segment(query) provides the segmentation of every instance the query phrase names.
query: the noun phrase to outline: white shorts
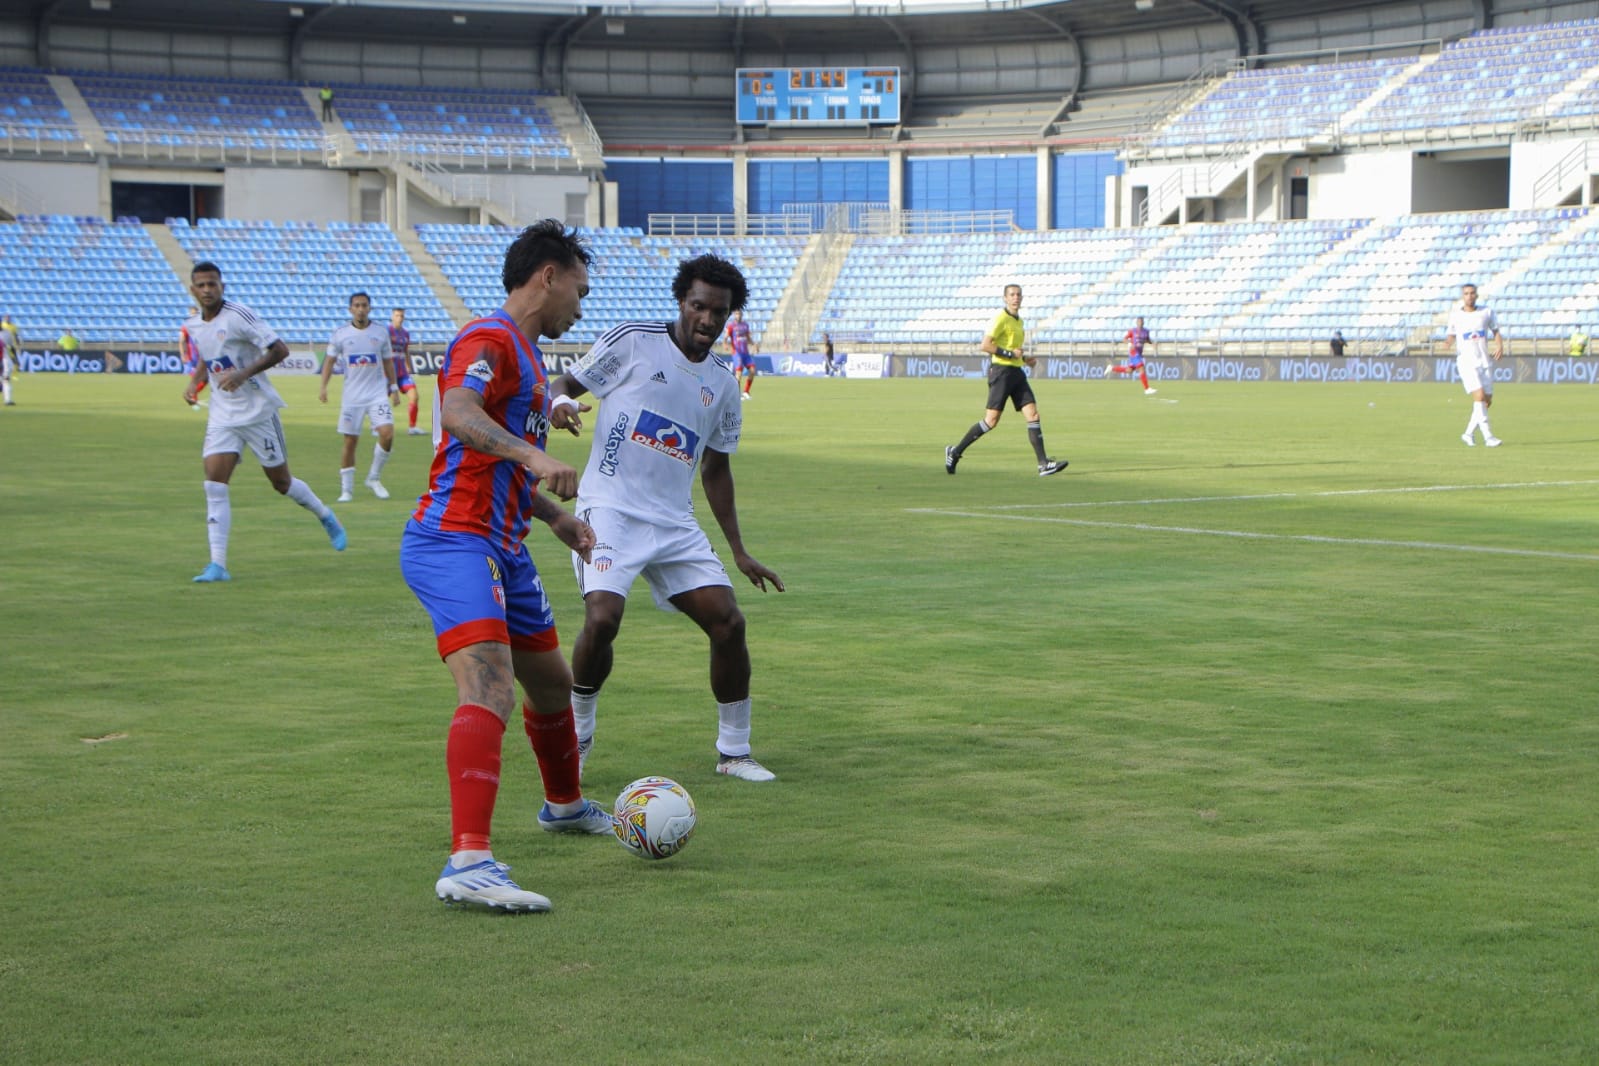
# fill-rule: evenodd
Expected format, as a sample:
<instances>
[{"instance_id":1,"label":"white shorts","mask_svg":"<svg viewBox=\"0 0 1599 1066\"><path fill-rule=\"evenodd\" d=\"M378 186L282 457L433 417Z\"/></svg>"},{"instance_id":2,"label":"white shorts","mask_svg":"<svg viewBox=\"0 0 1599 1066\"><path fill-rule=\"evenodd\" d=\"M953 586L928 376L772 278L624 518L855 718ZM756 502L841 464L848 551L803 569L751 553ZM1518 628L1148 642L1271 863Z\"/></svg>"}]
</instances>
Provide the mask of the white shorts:
<instances>
[{"instance_id":1,"label":"white shorts","mask_svg":"<svg viewBox=\"0 0 1599 1066\"><path fill-rule=\"evenodd\" d=\"M1493 382L1492 365L1483 365L1473 361L1457 360L1457 368L1464 390L1469 394L1481 389L1485 395L1491 395L1493 391Z\"/></svg>"},{"instance_id":2,"label":"white shorts","mask_svg":"<svg viewBox=\"0 0 1599 1066\"><path fill-rule=\"evenodd\" d=\"M379 426L395 424L391 406L386 398L363 406L341 406L338 424L338 430L341 434L353 436L360 435L363 418L368 418L374 431Z\"/></svg>"},{"instance_id":3,"label":"white shorts","mask_svg":"<svg viewBox=\"0 0 1599 1066\"><path fill-rule=\"evenodd\" d=\"M596 544L587 564L574 552L573 563L580 593L605 590L626 598L636 578L642 574L650 588L656 605L663 611L677 611L670 598L698 588L716 586L732 588L732 583L703 530L695 523L680 526L652 524L608 509L590 508L578 514L595 530Z\"/></svg>"},{"instance_id":4,"label":"white shorts","mask_svg":"<svg viewBox=\"0 0 1599 1066\"><path fill-rule=\"evenodd\" d=\"M287 463L286 440L280 418L275 412L270 418L239 426L216 426L208 424L203 447L203 457L218 454L242 454L246 445L254 453L264 468L274 468Z\"/></svg>"}]
</instances>

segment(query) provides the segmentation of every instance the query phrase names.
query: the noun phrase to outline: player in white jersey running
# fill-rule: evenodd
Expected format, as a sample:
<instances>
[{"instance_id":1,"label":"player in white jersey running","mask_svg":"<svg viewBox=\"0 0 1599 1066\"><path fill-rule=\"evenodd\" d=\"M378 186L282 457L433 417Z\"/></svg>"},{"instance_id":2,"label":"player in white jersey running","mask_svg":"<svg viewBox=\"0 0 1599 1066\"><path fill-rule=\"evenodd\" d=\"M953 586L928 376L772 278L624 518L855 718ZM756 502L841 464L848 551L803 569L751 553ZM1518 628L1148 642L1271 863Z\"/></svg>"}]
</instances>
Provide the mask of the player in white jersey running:
<instances>
[{"instance_id":1,"label":"player in white jersey running","mask_svg":"<svg viewBox=\"0 0 1599 1066\"><path fill-rule=\"evenodd\" d=\"M344 437L340 471L341 492L338 502L353 500L355 454L363 419L367 419L378 437L365 483L379 500L390 496L380 477L391 453L393 438L393 409L390 401L398 392L392 360L392 348L388 329L370 321L371 299L364 291L352 294L348 303L351 321L338 327L331 337L321 371L320 402L327 403L329 381L337 363L345 369L338 429Z\"/></svg>"},{"instance_id":2,"label":"player in white jersey running","mask_svg":"<svg viewBox=\"0 0 1599 1066\"><path fill-rule=\"evenodd\" d=\"M738 524L730 456L738 446L742 423L739 384L726 364L710 355L731 313L747 303L748 284L733 263L707 254L681 264L672 291L681 312L674 323L626 322L602 336L571 371L552 382L552 426L577 429L582 407L575 398L591 392L604 401L579 491L576 513L592 526L597 540L586 560L574 553L574 565L585 604L584 626L572 649L574 716L581 758L585 760L593 740L598 692L613 668L613 646L633 581L643 575L659 609L685 613L709 636L711 685L718 709L717 771L748 781L770 781L776 776L751 756L750 664L744 623L727 573L692 513L692 479L697 466L709 505L739 569L759 589L785 590L780 577L746 552Z\"/></svg>"},{"instance_id":3,"label":"player in white jersey running","mask_svg":"<svg viewBox=\"0 0 1599 1066\"><path fill-rule=\"evenodd\" d=\"M3 402L5 406L15 406L12 391L12 378L15 367L14 354L11 347L10 331L0 330L0 393L3 393Z\"/></svg>"},{"instance_id":4,"label":"player in white jersey running","mask_svg":"<svg viewBox=\"0 0 1599 1066\"><path fill-rule=\"evenodd\" d=\"M225 299L220 267L205 260L192 267L190 288L199 310L183 324L200 360L183 396L193 406L199 389L208 380L214 385L203 451L208 537L212 561L193 581L204 583L228 581L227 552L231 527L230 478L246 445L254 452L274 488L317 516L336 551L346 548L346 533L337 519L304 482L290 474L282 425L278 412L285 404L264 372L289 356L287 345L246 306Z\"/></svg>"},{"instance_id":5,"label":"player in white jersey running","mask_svg":"<svg viewBox=\"0 0 1599 1066\"><path fill-rule=\"evenodd\" d=\"M1461 439L1468 446L1475 446L1475 432L1480 428L1485 446L1498 447L1502 442L1492 434L1488 414L1493 398L1493 372L1487 346L1487 337L1492 336L1496 345L1491 359L1497 361L1504 356L1504 343L1493 310L1477 307L1477 286L1471 282L1462 286L1460 303L1449 314L1445 347L1455 347L1457 367L1463 387L1473 400L1473 412Z\"/></svg>"}]
</instances>

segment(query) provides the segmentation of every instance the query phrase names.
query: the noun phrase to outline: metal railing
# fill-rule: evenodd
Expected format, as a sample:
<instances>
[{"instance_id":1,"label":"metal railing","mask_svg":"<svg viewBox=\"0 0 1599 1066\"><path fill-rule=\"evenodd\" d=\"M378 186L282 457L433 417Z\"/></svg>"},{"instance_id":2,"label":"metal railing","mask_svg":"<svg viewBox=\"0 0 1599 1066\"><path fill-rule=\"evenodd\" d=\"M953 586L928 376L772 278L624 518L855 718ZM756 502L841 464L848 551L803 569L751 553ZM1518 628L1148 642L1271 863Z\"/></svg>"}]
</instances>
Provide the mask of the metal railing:
<instances>
[{"instance_id":1,"label":"metal railing","mask_svg":"<svg viewBox=\"0 0 1599 1066\"><path fill-rule=\"evenodd\" d=\"M814 231L809 217L804 215L763 214L740 216L719 214L668 213L650 213L647 217L647 232L651 235L682 236L806 236Z\"/></svg>"},{"instance_id":2,"label":"metal railing","mask_svg":"<svg viewBox=\"0 0 1599 1066\"><path fill-rule=\"evenodd\" d=\"M0 127L0 154L11 155L25 154L57 156L62 155L93 154L93 149L76 126L68 125L40 125L42 126Z\"/></svg>"},{"instance_id":3,"label":"metal railing","mask_svg":"<svg viewBox=\"0 0 1599 1066\"><path fill-rule=\"evenodd\" d=\"M867 211L860 218L855 232L876 236L994 233L1012 232L1018 230L1012 210L964 211L901 210Z\"/></svg>"},{"instance_id":4,"label":"metal railing","mask_svg":"<svg viewBox=\"0 0 1599 1066\"><path fill-rule=\"evenodd\" d=\"M1591 141L1585 141L1575 147L1558 162L1535 181L1532 202L1534 206L1551 206L1575 184L1584 184L1595 171L1595 165L1599 160L1599 145ZM1587 198L1584 194L1580 202L1586 202Z\"/></svg>"},{"instance_id":5,"label":"metal railing","mask_svg":"<svg viewBox=\"0 0 1599 1066\"><path fill-rule=\"evenodd\" d=\"M424 158L437 165L462 170L497 171L582 172L583 165L569 146L526 142L490 137L464 138L423 138L386 134L374 136L345 134L353 147L353 157L346 159L335 138L330 138L332 157L341 167L356 164L379 166L399 162L415 165L415 161Z\"/></svg>"},{"instance_id":6,"label":"metal railing","mask_svg":"<svg viewBox=\"0 0 1599 1066\"><path fill-rule=\"evenodd\" d=\"M304 164L317 161L324 154L320 135L275 133L263 134L180 132L117 129L105 131L106 155L116 160L175 162L203 162L224 161Z\"/></svg>"}]
</instances>

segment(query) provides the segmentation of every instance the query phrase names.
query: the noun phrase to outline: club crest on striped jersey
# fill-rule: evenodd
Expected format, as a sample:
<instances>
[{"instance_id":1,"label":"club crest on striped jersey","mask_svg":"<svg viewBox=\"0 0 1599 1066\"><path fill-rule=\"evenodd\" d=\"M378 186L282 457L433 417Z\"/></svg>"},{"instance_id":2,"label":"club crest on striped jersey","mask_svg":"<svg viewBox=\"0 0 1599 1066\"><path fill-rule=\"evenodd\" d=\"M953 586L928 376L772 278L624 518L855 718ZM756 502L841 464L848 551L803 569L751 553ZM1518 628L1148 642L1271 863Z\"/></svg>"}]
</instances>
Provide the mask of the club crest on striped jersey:
<instances>
[{"instance_id":1,"label":"club crest on striped jersey","mask_svg":"<svg viewBox=\"0 0 1599 1066\"><path fill-rule=\"evenodd\" d=\"M466 369L465 375L487 383L493 381L494 373L491 365L487 359L479 359Z\"/></svg>"},{"instance_id":2,"label":"club crest on striped jersey","mask_svg":"<svg viewBox=\"0 0 1599 1066\"><path fill-rule=\"evenodd\" d=\"M693 431L649 409L642 409L630 437L633 442L689 465L693 465L698 451L699 439Z\"/></svg>"},{"instance_id":3,"label":"club crest on striped jersey","mask_svg":"<svg viewBox=\"0 0 1599 1066\"><path fill-rule=\"evenodd\" d=\"M713 403L715 398L715 394L710 388L701 386L701 394L702 406L709 408Z\"/></svg>"}]
</instances>

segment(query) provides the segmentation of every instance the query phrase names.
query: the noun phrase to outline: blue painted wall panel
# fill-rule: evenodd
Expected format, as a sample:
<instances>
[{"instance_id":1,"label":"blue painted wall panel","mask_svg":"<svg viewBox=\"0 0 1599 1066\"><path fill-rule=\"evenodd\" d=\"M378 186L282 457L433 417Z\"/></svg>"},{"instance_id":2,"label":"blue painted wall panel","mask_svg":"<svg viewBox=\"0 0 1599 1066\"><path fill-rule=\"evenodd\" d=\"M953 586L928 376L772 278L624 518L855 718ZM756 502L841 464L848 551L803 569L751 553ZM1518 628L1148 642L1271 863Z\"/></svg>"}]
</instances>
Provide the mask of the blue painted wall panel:
<instances>
[{"instance_id":1,"label":"blue painted wall panel","mask_svg":"<svg viewBox=\"0 0 1599 1066\"><path fill-rule=\"evenodd\" d=\"M1123 166L1113 153L1066 153L1054 155L1054 198L1052 224L1057 229L1103 227L1105 218L1105 177L1123 172Z\"/></svg>"},{"instance_id":2,"label":"blue painted wall panel","mask_svg":"<svg viewBox=\"0 0 1599 1066\"><path fill-rule=\"evenodd\" d=\"M1029 155L938 158L911 157L906 161L904 177L905 208L911 210L964 212L1010 210L1018 227L1030 229L1037 225L1036 158Z\"/></svg>"},{"instance_id":3,"label":"blue painted wall panel","mask_svg":"<svg viewBox=\"0 0 1599 1066\"><path fill-rule=\"evenodd\" d=\"M669 160L608 160L606 166L606 179L618 182L618 224L647 229L649 213L698 213L731 214L733 210L733 165L731 161Z\"/></svg>"}]
</instances>

